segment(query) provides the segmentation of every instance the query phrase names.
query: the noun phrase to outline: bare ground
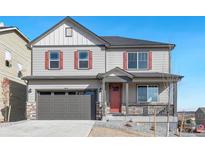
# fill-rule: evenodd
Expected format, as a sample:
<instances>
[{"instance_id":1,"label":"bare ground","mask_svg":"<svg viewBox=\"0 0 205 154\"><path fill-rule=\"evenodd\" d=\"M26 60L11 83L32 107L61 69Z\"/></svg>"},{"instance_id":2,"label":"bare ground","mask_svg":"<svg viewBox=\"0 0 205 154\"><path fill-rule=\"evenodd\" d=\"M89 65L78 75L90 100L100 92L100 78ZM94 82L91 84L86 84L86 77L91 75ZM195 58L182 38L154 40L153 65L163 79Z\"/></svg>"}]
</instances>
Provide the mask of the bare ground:
<instances>
[{"instance_id":1,"label":"bare ground","mask_svg":"<svg viewBox=\"0 0 205 154\"><path fill-rule=\"evenodd\" d=\"M145 137L152 136L151 134L147 135L149 134L145 134L138 132L132 131L122 130L110 128L102 127L93 127L93 128L90 133L89 136L90 137Z\"/></svg>"}]
</instances>

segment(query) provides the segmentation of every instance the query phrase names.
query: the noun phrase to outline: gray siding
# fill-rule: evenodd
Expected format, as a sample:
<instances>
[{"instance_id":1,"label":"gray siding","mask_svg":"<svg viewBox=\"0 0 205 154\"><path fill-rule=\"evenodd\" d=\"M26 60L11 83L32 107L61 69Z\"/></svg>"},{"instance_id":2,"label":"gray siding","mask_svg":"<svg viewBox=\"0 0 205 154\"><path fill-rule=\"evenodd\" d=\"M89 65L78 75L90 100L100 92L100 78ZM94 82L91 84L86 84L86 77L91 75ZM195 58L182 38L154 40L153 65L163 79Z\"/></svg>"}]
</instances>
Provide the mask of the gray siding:
<instances>
[{"instance_id":1,"label":"gray siding","mask_svg":"<svg viewBox=\"0 0 205 154\"><path fill-rule=\"evenodd\" d=\"M104 73L105 71L105 51L103 48L97 47L60 47L46 48L40 47L42 48L33 48L33 75L36 76L50 76L48 75L62 76L67 75L65 76L84 75L96 75L99 73ZM74 51L76 51L77 50L90 50L92 51L93 59L93 68L89 70L80 70L74 69ZM64 68L61 70L45 70L45 52L48 50L60 50L63 52L64 62Z\"/></svg>"},{"instance_id":2,"label":"gray siding","mask_svg":"<svg viewBox=\"0 0 205 154\"><path fill-rule=\"evenodd\" d=\"M45 81L30 81L28 87L28 89L31 89L31 91L32 92L28 93L28 102L36 102L36 91L39 90L62 90L69 89L67 90L86 89L96 89L100 88L100 82L96 80L86 80L82 81L78 80L47 80Z\"/></svg>"},{"instance_id":3,"label":"gray siding","mask_svg":"<svg viewBox=\"0 0 205 154\"><path fill-rule=\"evenodd\" d=\"M160 72L169 73L169 51L151 50L149 51L152 51L152 70L145 70L143 71L152 72ZM123 52L127 51L125 50L110 50L106 52L106 62L107 60L106 69L109 70L110 70L116 67L124 68L123 67ZM137 71L129 71L132 72L141 72L136 70ZM138 51L140 51L139 49Z\"/></svg>"}]
</instances>

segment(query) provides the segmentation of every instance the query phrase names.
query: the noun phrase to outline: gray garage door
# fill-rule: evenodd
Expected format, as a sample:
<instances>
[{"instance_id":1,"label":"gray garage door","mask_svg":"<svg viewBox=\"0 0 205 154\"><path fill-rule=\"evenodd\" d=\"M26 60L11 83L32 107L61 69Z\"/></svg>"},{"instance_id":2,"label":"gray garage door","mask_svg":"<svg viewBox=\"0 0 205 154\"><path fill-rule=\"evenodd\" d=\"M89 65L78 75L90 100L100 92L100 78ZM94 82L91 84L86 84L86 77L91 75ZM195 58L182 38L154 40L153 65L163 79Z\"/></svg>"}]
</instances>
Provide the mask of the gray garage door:
<instances>
[{"instance_id":1,"label":"gray garage door","mask_svg":"<svg viewBox=\"0 0 205 154\"><path fill-rule=\"evenodd\" d=\"M38 113L37 118L40 120L94 120L95 118L95 98L92 92L90 95L90 93L73 91L74 92L38 92Z\"/></svg>"}]
</instances>

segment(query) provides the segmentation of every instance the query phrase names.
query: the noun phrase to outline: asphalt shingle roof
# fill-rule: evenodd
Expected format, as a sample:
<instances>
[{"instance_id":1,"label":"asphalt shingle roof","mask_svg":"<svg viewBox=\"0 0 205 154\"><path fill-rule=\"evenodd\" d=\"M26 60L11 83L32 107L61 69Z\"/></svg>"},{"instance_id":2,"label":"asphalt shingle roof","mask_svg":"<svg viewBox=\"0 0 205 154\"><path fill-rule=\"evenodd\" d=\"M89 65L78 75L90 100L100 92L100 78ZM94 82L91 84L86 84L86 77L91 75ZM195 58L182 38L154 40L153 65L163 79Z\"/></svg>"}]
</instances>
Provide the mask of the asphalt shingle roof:
<instances>
[{"instance_id":1,"label":"asphalt shingle roof","mask_svg":"<svg viewBox=\"0 0 205 154\"><path fill-rule=\"evenodd\" d=\"M112 45L110 46L136 46L151 45L169 45L174 46L174 44L165 43L161 42L150 41L146 40L136 39L124 37L118 36L99 36L106 41Z\"/></svg>"},{"instance_id":2,"label":"asphalt shingle roof","mask_svg":"<svg viewBox=\"0 0 205 154\"><path fill-rule=\"evenodd\" d=\"M5 29L12 28L14 27L0 27L0 29Z\"/></svg>"},{"instance_id":3,"label":"asphalt shingle roof","mask_svg":"<svg viewBox=\"0 0 205 154\"><path fill-rule=\"evenodd\" d=\"M205 107L201 107L199 108L204 114L205 112Z\"/></svg>"},{"instance_id":4,"label":"asphalt shingle roof","mask_svg":"<svg viewBox=\"0 0 205 154\"><path fill-rule=\"evenodd\" d=\"M140 78L146 78L146 77L150 78L154 77L159 78L183 78L183 76L172 74L166 73L154 72L150 72L144 73L146 72L142 72L138 73L131 73L135 76L133 77Z\"/></svg>"}]
</instances>

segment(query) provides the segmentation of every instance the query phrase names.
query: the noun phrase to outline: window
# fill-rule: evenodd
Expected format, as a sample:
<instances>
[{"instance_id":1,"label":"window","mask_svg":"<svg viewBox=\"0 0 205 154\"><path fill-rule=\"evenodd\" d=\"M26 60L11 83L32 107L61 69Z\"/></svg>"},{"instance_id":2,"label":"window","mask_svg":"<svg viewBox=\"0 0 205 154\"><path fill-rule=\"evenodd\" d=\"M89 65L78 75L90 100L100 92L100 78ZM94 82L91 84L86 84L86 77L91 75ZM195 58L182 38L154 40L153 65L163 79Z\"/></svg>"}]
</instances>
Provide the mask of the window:
<instances>
[{"instance_id":1,"label":"window","mask_svg":"<svg viewBox=\"0 0 205 154\"><path fill-rule=\"evenodd\" d=\"M69 90L68 95L76 95L76 92L74 91L70 91Z\"/></svg>"},{"instance_id":2,"label":"window","mask_svg":"<svg viewBox=\"0 0 205 154\"><path fill-rule=\"evenodd\" d=\"M5 60L5 66L10 67L10 62L7 60Z\"/></svg>"},{"instance_id":3,"label":"window","mask_svg":"<svg viewBox=\"0 0 205 154\"><path fill-rule=\"evenodd\" d=\"M138 101L141 102L146 102L147 100L147 86L138 86Z\"/></svg>"},{"instance_id":4,"label":"window","mask_svg":"<svg viewBox=\"0 0 205 154\"><path fill-rule=\"evenodd\" d=\"M68 37L72 37L72 28L71 27L67 27L66 29L65 27L65 36Z\"/></svg>"},{"instance_id":5,"label":"window","mask_svg":"<svg viewBox=\"0 0 205 154\"><path fill-rule=\"evenodd\" d=\"M43 95L51 95L51 92L41 92L38 94Z\"/></svg>"},{"instance_id":6,"label":"window","mask_svg":"<svg viewBox=\"0 0 205 154\"><path fill-rule=\"evenodd\" d=\"M10 52L6 51L5 54L5 66L10 67L11 67L11 61L12 57Z\"/></svg>"},{"instance_id":7,"label":"window","mask_svg":"<svg viewBox=\"0 0 205 154\"><path fill-rule=\"evenodd\" d=\"M137 69L138 65L137 67L137 53L128 53L128 68L131 69Z\"/></svg>"},{"instance_id":8,"label":"window","mask_svg":"<svg viewBox=\"0 0 205 154\"><path fill-rule=\"evenodd\" d=\"M147 69L148 65L148 52L129 52L128 55L128 69Z\"/></svg>"},{"instance_id":9,"label":"window","mask_svg":"<svg viewBox=\"0 0 205 154\"><path fill-rule=\"evenodd\" d=\"M54 95L65 95L65 92L54 92Z\"/></svg>"},{"instance_id":10,"label":"window","mask_svg":"<svg viewBox=\"0 0 205 154\"><path fill-rule=\"evenodd\" d=\"M138 102L157 102L158 100L158 86L138 86L137 89Z\"/></svg>"},{"instance_id":11,"label":"window","mask_svg":"<svg viewBox=\"0 0 205 154\"><path fill-rule=\"evenodd\" d=\"M146 69L147 67L147 63L148 59L147 61L148 57L148 56L147 52L140 52L142 53L138 53L138 69Z\"/></svg>"},{"instance_id":12,"label":"window","mask_svg":"<svg viewBox=\"0 0 205 154\"><path fill-rule=\"evenodd\" d=\"M82 69L88 69L88 51L79 51L79 68Z\"/></svg>"},{"instance_id":13,"label":"window","mask_svg":"<svg viewBox=\"0 0 205 154\"><path fill-rule=\"evenodd\" d=\"M20 79L23 75L22 70L23 70L23 66L21 64L17 63L17 75Z\"/></svg>"},{"instance_id":14,"label":"window","mask_svg":"<svg viewBox=\"0 0 205 154\"><path fill-rule=\"evenodd\" d=\"M50 59L49 57L50 61L50 69L59 69L60 67L60 63L59 65L60 60L59 51L52 51L48 52L50 53Z\"/></svg>"}]
</instances>

